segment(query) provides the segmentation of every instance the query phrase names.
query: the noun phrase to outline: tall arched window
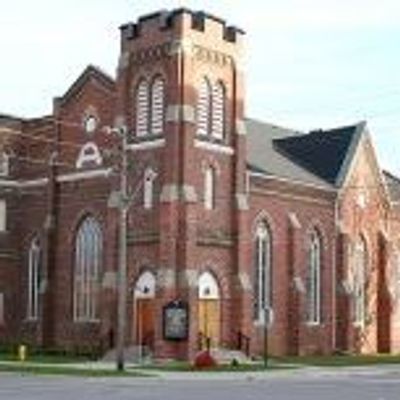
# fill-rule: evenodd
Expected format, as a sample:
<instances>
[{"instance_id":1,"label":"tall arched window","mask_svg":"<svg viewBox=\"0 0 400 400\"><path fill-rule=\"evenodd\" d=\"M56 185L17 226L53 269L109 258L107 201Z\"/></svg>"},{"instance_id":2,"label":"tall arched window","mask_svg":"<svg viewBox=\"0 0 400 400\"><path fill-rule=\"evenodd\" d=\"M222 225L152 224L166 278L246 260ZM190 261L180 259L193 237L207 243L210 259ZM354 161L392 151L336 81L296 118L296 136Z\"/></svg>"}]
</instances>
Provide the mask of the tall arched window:
<instances>
[{"instance_id":1,"label":"tall arched window","mask_svg":"<svg viewBox=\"0 0 400 400\"><path fill-rule=\"evenodd\" d=\"M156 177L156 173L150 168L146 168L144 175L143 190L143 205L145 209L150 209L153 207L154 193L154 181Z\"/></svg>"},{"instance_id":2,"label":"tall arched window","mask_svg":"<svg viewBox=\"0 0 400 400\"><path fill-rule=\"evenodd\" d=\"M208 135L210 128L210 122L211 100L211 90L209 81L205 78L203 78L200 85L198 92L197 107L197 135Z\"/></svg>"},{"instance_id":3,"label":"tall arched window","mask_svg":"<svg viewBox=\"0 0 400 400\"><path fill-rule=\"evenodd\" d=\"M8 176L9 172L9 156L6 152L2 151L0 153L0 176Z\"/></svg>"},{"instance_id":4,"label":"tall arched window","mask_svg":"<svg viewBox=\"0 0 400 400\"><path fill-rule=\"evenodd\" d=\"M225 115L225 87L220 81L213 86L212 103L212 136L218 139L223 139L224 135Z\"/></svg>"},{"instance_id":5,"label":"tall arched window","mask_svg":"<svg viewBox=\"0 0 400 400\"><path fill-rule=\"evenodd\" d=\"M153 82L151 88L151 133L154 135L159 135L163 133L164 117L164 80L160 77L156 77Z\"/></svg>"},{"instance_id":6,"label":"tall arched window","mask_svg":"<svg viewBox=\"0 0 400 400\"><path fill-rule=\"evenodd\" d=\"M39 298L41 279L42 272L41 269L41 252L39 239L36 236L31 242L29 250L28 271L28 293L27 316L28 319L37 319L39 316Z\"/></svg>"},{"instance_id":7,"label":"tall arched window","mask_svg":"<svg viewBox=\"0 0 400 400\"><path fill-rule=\"evenodd\" d=\"M355 324L363 326L365 322L366 318L366 273L367 269L368 257L367 249L365 241L363 238L359 238L355 245L354 251L353 268L353 316Z\"/></svg>"},{"instance_id":8,"label":"tall arched window","mask_svg":"<svg viewBox=\"0 0 400 400\"><path fill-rule=\"evenodd\" d=\"M319 324L321 321L321 268L322 246L321 240L319 235L314 229L309 236L308 243L308 261L306 282L307 304L307 322L314 324Z\"/></svg>"},{"instance_id":9,"label":"tall arched window","mask_svg":"<svg viewBox=\"0 0 400 400\"><path fill-rule=\"evenodd\" d=\"M396 298L398 311L400 317L400 249L399 249L396 254L396 258L395 275L395 296Z\"/></svg>"},{"instance_id":10,"label":"tall arched window","mask_svg":"<svg viewBox=\"0 0 400 400\"><path fill-rule=\"evenodd\" d=\"M269 228L265 222L260 222L257 227L254 244L254 319L258 321L262 321L264 320L266 308L271 307L272 303L272 240Z\"/></svg>"},{"instance_id":11,"label":"tall arched window","mask_svg":"<svg viewBox=\"0 0 400 400\"><path fill-rule=\"evenodd\" d=\"M216 182L215 171L213 167L207 167L204 174L204 205L205 209L209 210L214 209L215 205L215 193L216 187L215 189Z\"/></svg>"},{"instance_id":12,"label":"tall arched window","mask_svg":"<svg viewBox=\"0 0 400 400\"><path fill-rule=\"evenodd\" d=\"M389 289L390 293L392 297L393 305L393 310L394 318L397 324L400 322L400 248L398 245L397 248L393 251L391 265L391 271Z\"/></svg>"},{"instance_id":13,"label":"tall arched window","mask_svg":"<svg viewBox=\"0 0 400 400\"><path fill-rule=\"evenodd\" d=\"M149 104L149 91L148 84L145 80L141 80L137 87L136 96L136 136L143 136L148 134Z\"/></svg>"},{"instance_id":14,"label":"tall arched window","mask_svg":"<svg viewBox=\"0 0 400 400\"><path fill-rule=\"evenodd\" d=\"M102 236L101 229L97 221L92 217L87 217L82 222L76 234L75 247L74 293L74 319L78 321L89 321L97 319L97 305L100 274L102 267Z\"/></svg>"}]
</instances>

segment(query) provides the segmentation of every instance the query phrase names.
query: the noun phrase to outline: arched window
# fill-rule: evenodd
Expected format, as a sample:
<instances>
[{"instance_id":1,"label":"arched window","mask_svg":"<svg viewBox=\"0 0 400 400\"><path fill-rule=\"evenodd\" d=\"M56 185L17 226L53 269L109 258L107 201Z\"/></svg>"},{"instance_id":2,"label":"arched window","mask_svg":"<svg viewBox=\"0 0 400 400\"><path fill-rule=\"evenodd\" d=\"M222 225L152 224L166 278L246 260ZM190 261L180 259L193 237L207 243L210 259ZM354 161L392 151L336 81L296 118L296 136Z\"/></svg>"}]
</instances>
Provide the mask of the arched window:
<instances>
[{"instance_id":1,"label":"arched window","mask_svg":"<svg viewBox=\"0 0 400 400\"><path fill-rule=\"evenodd\" d=\"M0 176L8 176L9 172L9 156L6 152L2 151L0 153Z\"/></svg>"},{"instance_id":2,"label":"arched window","mask_svg":"<svg viewBox=\"0 0 400 400\"><path fill-rule=\"evenodd\" d=\"M213 92L212 99L213 97L212 106L212 136L218 139L223 139L224 135L225 115L225 87L220 81L213 86Z\"/></svg>"},{"instance_id":3,"label":"arched window","mask_svg":"<svg viewBox=\"0 0 400 400\"><path fill-rule=\"evenodd\" d=\"M94 142L86 142L82 147L79 153L79 155L75 165L78 170L86 166L100 166L103 162L102 156L98 147Z\"/></svg>"},{"instance_id":4,"label":"arched window","mask_svg":"<svg viewBox=\"0 0 400 400\"><path fill-rule=\"evenodd\" d=\"M29 250L28 279L28 295L27 314L27 318L33 320L39 318L39 298L41 279L42 272L41 269L41 252L39 239L36 236L31 242Z\"/></svg>"},{"instance_id":5,"label":"arched window","mask_svg":"<svg viewBox=\"0 0 400 400\"><path fill-rule=\"evenodd\" d=\"M153 82L151 88L151 133L154 135L159 135L163 133L164 123L164 80L160 77L156 77Z\"/></svg>"},{"instance_id":6,"label":"arched window","mask_svg":"<svg viewBox=\"0 0 400 400\"><path fill-rule=\"evenodd\" d=\"M312 324L319 324L321 321L321 271L322 243L319 235L314 229L309 236L308 243L308 261L306 282L307 304L307 321Z\"/></svg>"},{"instance_id":7,"label":"arched window","mask_svg":"<svg viewBox=\"0 0 400 400\"><path fill-rule=\"evenodd\" d=\"M100 274L102 267L102 235L100 226L93 217L87 217L82 222L76 234L75 247L74 293L74 319L77 321L89 321L97 319L97 304Z\"/></svg>"},{"instance_id":8,"label":"arched window","mask_svg":"<svg viewBox=\"0 0 400 400\"><path fill-rule=\"evenodd\" d=\"M395 296L397 301L397 305L399 312L399 316L400 314L400 250L398 250L396 254L395 278Z\"/></svg>"},{"instance_id":9,"label":"arched window","mask_svg":"<svg viewBox=\"0 0 400 400\"><path fill-rule=\"evenodd\" d=\"M257 227L254 243L254 319L257 321L264 321L266 309L271 307L272 303L272 240L269 228L265 222L260 222Z\"/></svg>"},{"instance_id":10,"label":"arched window","mask_svg":"<svg viewBox=\"0 0 400 400\"><path fill-rule=\"evenodd\" d=\"M210 125L211 90L209 81L205 78L203 78L200 85L198 92L197 107L197 134L202 136L209 135Z\"/></svg>"},{"instance_id":11,"label":"arched window","mask_svg":"<svg viewBox=\"0 0 400 400\"><path fill-rule=\"evenodd\" d=\"M363 326L365 322L366 318L366 276L368 257L366 244L362 237L356 243L354 248L353 271L353 295L354 299L353 304L353 315L355 324Z\"/></svg>"},{"instance_id":12,"label":"arched window","mask_svg":"<svg viewBox=\"0 0 400 400\"><path fill-rule=\"evenodd\" d=\"M204 205L205 209L210 210L214 209L215 205L215 171L213 167L209 167L205 170L204 179Z\"/></svg>"},{"instance_id":13,"label":"arched window","mask_svg":"<svg viewBox=\"0 0 400 400\"><path fill-rule=\"evenodd\" d=\"M156 174L151 168L147 168L144 174L143 191L143 205L145 209L150 209L153 207L154 191L154 179L155 181Z\"/></svg>"},{"instance_id":14,"label":"arched window","mask_svg":"<svg viewBox=\"0 0 400 400\"><path fill-rule=\"evenodd\" d=\"M136 96L136 136L143 136L148 134L149 108L149 91L148 84L145 80L141 80L137 87Z\"/></svg>"}]
</instances>

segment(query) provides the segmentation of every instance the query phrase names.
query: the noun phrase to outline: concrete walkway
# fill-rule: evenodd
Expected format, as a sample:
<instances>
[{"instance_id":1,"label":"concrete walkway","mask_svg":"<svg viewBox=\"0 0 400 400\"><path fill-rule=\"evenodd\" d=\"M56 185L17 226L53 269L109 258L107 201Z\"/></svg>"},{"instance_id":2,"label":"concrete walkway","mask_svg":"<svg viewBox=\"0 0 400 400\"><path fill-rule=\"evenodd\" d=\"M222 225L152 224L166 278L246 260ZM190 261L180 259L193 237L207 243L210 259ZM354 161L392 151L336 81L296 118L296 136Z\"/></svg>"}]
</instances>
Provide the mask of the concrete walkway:
<instances>
[{"instance_id":1,"label":"concrete walkway","mask_svg":"<svg viewBox=\"0 0 400 400\"><path fill-rule=\"evenodd\" d=\"M155 379L169 381L185 381L202 380L206 381L211 380L216 381L237 380L241 381L262 380L273 378L282 378L289 377L303 379L319 377L360 376L377 376L389 373L395 375L400 379L400 365L381 365L353 367L330 367L298 366L295 368L288 368L252 371L167 371L164 369L148 369L136 364L126 364L126 370L145 374L144 379ZM79 376L79 370L107 371L111 371L115 370L115 362L107 362L51 363L39 362L0 361L0 365L14 367L39 367L76 369ZM128 376L123 379L133 379ZM121 379L118 376L114 379Z\"/></svg>"}]
</instances>

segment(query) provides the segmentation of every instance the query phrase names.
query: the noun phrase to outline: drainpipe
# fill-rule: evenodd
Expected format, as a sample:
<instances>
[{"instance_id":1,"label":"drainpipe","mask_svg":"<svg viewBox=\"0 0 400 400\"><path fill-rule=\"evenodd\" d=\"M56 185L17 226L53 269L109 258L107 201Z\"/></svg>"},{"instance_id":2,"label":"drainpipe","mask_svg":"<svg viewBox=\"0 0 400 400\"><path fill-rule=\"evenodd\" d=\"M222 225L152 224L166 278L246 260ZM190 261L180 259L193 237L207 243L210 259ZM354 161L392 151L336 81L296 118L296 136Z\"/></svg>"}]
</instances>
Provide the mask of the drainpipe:
<instances>
[{"instance_id":1,"label":"drainpipe","mask_svg":"<svg viewBox=\"0 0 400 400\"><path fill-rule=\"evenodd\" d=\"M338 192L334 202L334 241L332 259L332 339L332 350L336 350L337 344L336 320L337 298L337 263L338 259L337 255L338 249L338 236L339 218L340 196L339 192Z\"/></svg>"}]
</instances>

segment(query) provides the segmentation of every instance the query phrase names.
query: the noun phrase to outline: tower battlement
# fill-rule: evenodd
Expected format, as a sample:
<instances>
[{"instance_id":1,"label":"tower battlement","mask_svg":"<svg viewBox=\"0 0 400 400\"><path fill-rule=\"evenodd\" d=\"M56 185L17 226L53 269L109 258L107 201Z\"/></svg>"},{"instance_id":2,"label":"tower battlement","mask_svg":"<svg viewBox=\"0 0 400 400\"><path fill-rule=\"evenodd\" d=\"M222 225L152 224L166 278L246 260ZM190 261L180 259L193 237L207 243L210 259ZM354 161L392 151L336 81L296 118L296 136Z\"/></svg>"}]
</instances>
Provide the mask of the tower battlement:
<instances>
[{"instance_id":1,"label":"tower battlement","mask_svg":"<svg viewBox=\"0 0 400 400\"><path fill-rule=\"evenodd\" d=\"M139 17L137 21L125 24L120 27L123 40L131 41L139 39L149 33L163 31L178 31L183 28L188 28L195 31L208 33L210 31L214 32L219 31L219 36L222 40L233 43L237 43L239 35L246 33L241 29L232 25L228 25L225 20L203 11L195 11L185 8L181 8L173 10L162 10Z\"/></svg>"}]
</instances>

